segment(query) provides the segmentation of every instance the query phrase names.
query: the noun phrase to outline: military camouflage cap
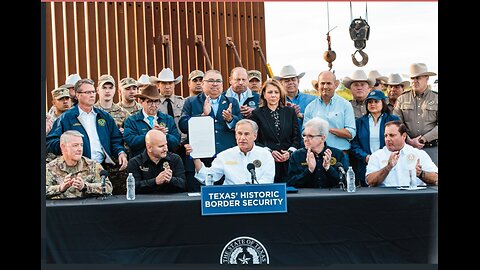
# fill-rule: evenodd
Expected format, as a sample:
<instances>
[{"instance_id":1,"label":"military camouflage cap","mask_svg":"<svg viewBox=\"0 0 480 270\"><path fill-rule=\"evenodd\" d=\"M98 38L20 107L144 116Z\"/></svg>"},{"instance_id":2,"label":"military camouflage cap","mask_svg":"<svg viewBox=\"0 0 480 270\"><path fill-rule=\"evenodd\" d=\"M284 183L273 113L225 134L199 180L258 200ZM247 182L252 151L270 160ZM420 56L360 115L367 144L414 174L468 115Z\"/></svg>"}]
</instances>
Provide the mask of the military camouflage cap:
<instances>
[{"instance_id":1,"label":"military camouflage cap","mask_svg":"<svg viewBox=\"0 0 480 270\"><path fill-rule=\"evenodd\" d=\"M189 81L194 79L198 77L202 77L202 78L204 77L204 73L202 71L198 70L195 70L193 71L189 74L188 79Z\"/></svg>"},{"instance_id":2,"label":"military camouflage cap","mask_svg":"<svg viewBox=\"0 0 480 270\"><path fill-rule=\"evenodd\" d=\"M105 74L100 76L98 82L98 86L103 87L104 84L107 83L111 83L115 88L115 82L114 78L110 75Z\"/></svg>"},{"instance_id":3,"label":"military camouflage cap","mask_svg":"<svg viewBox=\"0 0 480 270\"><path fill-rule=\"evenodd\" d=\"M259 79L257 80L261 81L261 72L257 70L250 70L246 73L248 73L248 79L249 81L254 78Z\"/></svg>"},{"instance_id":4,"label":"military camouflage cap","mask_svg":"<svg viewBox=\"0 0 480 270\"><path fill-rule=\"evenodd\" d=\"M57 88L51 91L52 97L53 98L58 100L64 97L70 97L69 90L69 89L59 87L61 88Z\"/></svg>"},{"instance_id":5,"label":"military camouflage cap","mask_svg":"<svg viewBox=\"0 0 480 270\"><path fill-rule=\"evenodd\" d=\"M138 82L134 79L130 77L127 77L120 80L119 85L122 88L127 88L133 86L138 86Z\"/></svg>"}]
</instances>

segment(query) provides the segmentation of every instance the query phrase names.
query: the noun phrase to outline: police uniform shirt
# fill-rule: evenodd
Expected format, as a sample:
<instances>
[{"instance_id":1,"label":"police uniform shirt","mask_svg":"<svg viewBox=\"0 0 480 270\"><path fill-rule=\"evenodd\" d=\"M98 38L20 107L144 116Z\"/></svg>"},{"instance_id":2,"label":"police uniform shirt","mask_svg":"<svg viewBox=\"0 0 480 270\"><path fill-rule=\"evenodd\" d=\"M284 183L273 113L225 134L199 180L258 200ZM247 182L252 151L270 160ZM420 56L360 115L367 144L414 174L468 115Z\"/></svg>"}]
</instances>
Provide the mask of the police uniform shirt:
<instances>
[{"instance_id":1,"label":"police uniform shirt","mask_svg":"<svg viewBox=\"0 0 480 270\"><path fill-rule=\"evenodd\" d=\"M206 168L202 163L202 169L195 173L195 178L204 185L207 174L212 174L214 181L218 181L225 175L224 185L244 184L252 181L250 172L247 169L247 165L250 163L261 165L255 169L255 170L258 183L262 184L273 183L275 174L275 165L273 157L269 151L261 147L254 145L251 151L249 151L246 155L242 152L240 150L238 146L233 147L219 153L212 163L210 168Z\"/></svg>"},{"instance_id":2,"label":"police uniform shirt","mask_svg":"<svg viewBox=\"0 0 480 270\"><path fill-rule=\"evenodd\" d=\"M129 161L127 167L127 172L132 173L135 179L137 193L166 193L181 192L185 191L186 183L185 171L181 157L174 153L168 152L165 158L163 158L156 164L152 161L145 150L142 153L136 156ZM155 178L163 171L167 165L172 171L172 177L169 183L164 183L157 186Z\"/></svg>"},{"instance_id":3,"label":"police uniform shirt","mask_svg":"<svg viewBox=\"0 0 480 270\"><path fill-rule=\"evenodd\" d=\"M360 102L354 99L353 98L350 102L352 105L354 113L355 119L357 119L366 114L367 110L366 109L366 99Z\"/></svg>"},{"instance_id":4,"label":"police uniform shirt","mask_svg":"<svg viewBox=\"0 0 480 270\"><path fill-rule=\"evenodd\" d=\"M174 116L174 121L177 128L182 137L182 141L186 139L186 134L181 133L180 129L178 127L178 123L181 116L182 111L185 101L183 97L172 95L170 98L172 105L173 112ZM160 100L159 110L164 113L168 115L167 103L166 98L162 96Z\"/></svg>"},{"instance_id":5,"label":"police uniform shirt","mask_svg":"<svg viewBox=\"0 0 480 270\"><path fill-rule=\"evenodd\" d=\"M407 126L407 134L412 138L422 135L427 142L429 142L438 139L438 94L428 89L422 94L416 94L413 90L402 93L397 100L393 113L399 117L402 122Z\"/></svg>"},{"instance_id":6,"label":"police uniform shirt","mask_svg":"<svg viewBox=\"0 0 480 270\"><path fill-rule=\"evenodd\" d=\"M418 149L406 144L400 151L399 159L397 163L388 174L382 183L377 186L382 187L388 187L409 186L409 169L415 169L416 159L420 159L420 165L422 166L422 170L426 172L438 172L438 168L433 162L428 154L423 150ZM387 166L389 158L392 152L385 146L377 151L376 151L370 156L366 171L366 175L378 171ZM417 185L427 185L421 180L415 176Z\"/></svg>"}]
</instances>

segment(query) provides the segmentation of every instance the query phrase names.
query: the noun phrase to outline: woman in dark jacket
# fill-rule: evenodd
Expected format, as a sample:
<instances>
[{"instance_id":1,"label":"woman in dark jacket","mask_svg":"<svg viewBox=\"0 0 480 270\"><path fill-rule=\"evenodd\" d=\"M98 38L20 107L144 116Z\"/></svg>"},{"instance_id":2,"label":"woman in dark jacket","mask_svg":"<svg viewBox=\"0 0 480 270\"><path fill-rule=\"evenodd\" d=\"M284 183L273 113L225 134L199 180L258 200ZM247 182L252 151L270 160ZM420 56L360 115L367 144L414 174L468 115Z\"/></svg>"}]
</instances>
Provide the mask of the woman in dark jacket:
<instances>
[{"instance_id":1,"label":"woman in dark jacket","mask_svg":"<svg viewBox=\"0 0 480 270\"><path fill-rule=\"evenodd\" d=\"M286 106L286 93L282 85L276 79L268 79L263 85L260 93L260 98L259 107L252 112L251 120L255 121L259 127L256 141L256 145L267 148L271 152L275 162L275 183L286 182L288 170L288 161L293 151L300 147L300 132L294 107Z\"/></svg>"},{"instance_id":2,"label":"woman in dark jacket","mask_svg":"<svg viewBox=\"0 0 480 270\"><path fill-rule=\"evenodd\" d=\"M385 123L394 120L399 120L399 118L391 113L387 105L386 97L381 90L373 90L368 95L366 99L366 114L356 120L356 135L351 142L351 149L357 165L355 169L356 178L362 186L368 186L365 181L366 168L370 155L377 150L383 148L385 145L384 135L385 127Z\"/></svg>"}]
</instances>

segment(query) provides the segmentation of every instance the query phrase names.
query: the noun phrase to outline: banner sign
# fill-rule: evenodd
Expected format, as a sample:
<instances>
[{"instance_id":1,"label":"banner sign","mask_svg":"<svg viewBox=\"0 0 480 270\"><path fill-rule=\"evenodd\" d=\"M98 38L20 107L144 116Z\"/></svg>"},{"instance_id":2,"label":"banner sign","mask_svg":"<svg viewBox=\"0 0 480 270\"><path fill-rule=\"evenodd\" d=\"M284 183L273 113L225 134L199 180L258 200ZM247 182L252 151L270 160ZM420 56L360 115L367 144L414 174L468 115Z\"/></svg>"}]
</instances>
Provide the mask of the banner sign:
<instances>
[{"instance_id":1,"label":"banner sign","mask_svg":"<svg viewBox=\"0 0 480 270\"><path fill-rule=\"evenodd\" d=\"M224 185L202 186L201 191L202 216L207 215L221 215L244 214L282 213L287 212L286 183L278 183L276 184L261 184L239 185Z\"/></svg>"}]
</instances>

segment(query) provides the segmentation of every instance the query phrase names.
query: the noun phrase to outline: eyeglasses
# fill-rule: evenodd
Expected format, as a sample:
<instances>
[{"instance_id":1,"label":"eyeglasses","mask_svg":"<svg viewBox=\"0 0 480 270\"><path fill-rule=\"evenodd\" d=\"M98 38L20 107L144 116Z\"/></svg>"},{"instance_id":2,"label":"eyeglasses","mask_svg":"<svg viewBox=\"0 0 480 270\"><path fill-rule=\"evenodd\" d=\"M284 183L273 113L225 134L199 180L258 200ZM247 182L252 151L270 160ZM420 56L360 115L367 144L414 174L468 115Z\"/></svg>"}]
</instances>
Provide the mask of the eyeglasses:
<instances>
[{"instance_id":1,"label":"eyeglasses","mask_svg":"<svg viewBox=\"0 0 480 270\"><path fill-rule=\"evenodd\" d=\"M316 137L320 137L323 135L311 135L307 134L309 135L306 134L302 134L303 139L304 138L308 138L307 139L311 140Z\"/></svg>"},{"instance_id":2,"label":"eyeglasses","mask_svg":"<svg viewBox=\"0 0 480 270\"><path fill-rule=\"evenodd\" d=\"M219 83L219 84L223 82L223 80L219 79L216 80L210 79L206 80L205 81L211 84L218 83Z\"/></svg>"},{"instance_id":3,"label":"eyeglasses","mask_svg":"<svg viewBox=\"0 0 480 270\"><path fill-rule=\"evenodd\" d=\"M160 100L148 100L145 102L149 105L155 104L159 104L160 102Z\"/></svg>"},{"instance_id":4,"label":"eyeglasses","mask_svg":"<svg viewBox=\"0 0 480 270\"><path fill-rule=\"evenodd\" d=\"M83 94L84 93L88 95L94 94L97 92L95 91L84 91L82 92L78 92L76 93Z\"/></svg>"}]
</instances>

